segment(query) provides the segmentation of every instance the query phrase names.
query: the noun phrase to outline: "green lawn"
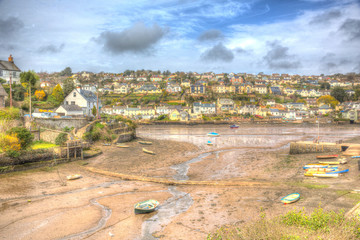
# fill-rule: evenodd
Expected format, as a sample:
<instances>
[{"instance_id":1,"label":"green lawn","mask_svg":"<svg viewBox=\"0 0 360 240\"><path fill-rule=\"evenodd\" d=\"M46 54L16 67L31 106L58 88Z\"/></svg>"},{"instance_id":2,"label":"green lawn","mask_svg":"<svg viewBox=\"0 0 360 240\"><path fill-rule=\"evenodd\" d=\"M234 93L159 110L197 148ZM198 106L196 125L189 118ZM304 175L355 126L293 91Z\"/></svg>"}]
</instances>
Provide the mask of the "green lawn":
<instances>
[{"instance_id":1,"label":"green lawn","mask_svg":"<svg viewBox=\"0 0 360 240\"><path fill-rule=\"evenodd\" d=\"M57 145L52 143L41 141L37 141L33 143L31 147L33 149L46 149L51 148L59 146Z\"/></svg>"}]
</instances>

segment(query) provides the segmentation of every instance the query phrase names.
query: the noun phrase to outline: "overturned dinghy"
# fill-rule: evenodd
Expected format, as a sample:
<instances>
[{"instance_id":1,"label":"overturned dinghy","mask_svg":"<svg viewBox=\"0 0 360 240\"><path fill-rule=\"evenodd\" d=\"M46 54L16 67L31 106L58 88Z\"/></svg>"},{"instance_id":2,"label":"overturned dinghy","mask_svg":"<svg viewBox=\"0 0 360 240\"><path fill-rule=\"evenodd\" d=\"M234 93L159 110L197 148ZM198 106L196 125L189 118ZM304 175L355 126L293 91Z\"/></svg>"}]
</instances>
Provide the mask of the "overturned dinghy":
<instances>
[{"instance_id":1,"label":"overturned dinghy","mask_svg":"<svg viewBox=\"0 0 360 240\"><path fill-rule=\"evenodd\" d=\"M73 174L75 175L71 175L67 176L67 180L74 180L82 178L82 175L78 174Z\"/></svg>"}]
</instances>

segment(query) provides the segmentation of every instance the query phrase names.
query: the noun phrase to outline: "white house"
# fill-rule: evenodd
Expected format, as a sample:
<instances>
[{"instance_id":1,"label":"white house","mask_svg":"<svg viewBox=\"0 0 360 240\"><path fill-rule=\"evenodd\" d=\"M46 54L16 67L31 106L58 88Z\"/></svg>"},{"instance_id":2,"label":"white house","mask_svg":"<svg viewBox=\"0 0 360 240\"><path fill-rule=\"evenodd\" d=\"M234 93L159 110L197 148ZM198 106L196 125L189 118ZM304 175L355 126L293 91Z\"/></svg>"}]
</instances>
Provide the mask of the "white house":
<instances>
[{"instance_id":1,"label":"white house","mask_svg":"<svg viewBox=\"0 0 360 240\"><path fill-rule=\"evenodd\" d=\"M8 83L10 83L10 77L12 82L13 83L15 83L19 84L20 82L20 75L21 71L14 63L12 55L10 55L7 61L0 60L0 78L3 78Z\"/></svg>"},{"instance_id":2,"label":"white house","mask_svg":"<svg viewBox=\"0 0 360 240\"><path fill-rule=\"evenodd\" d=\"M97 97L93 92L81 89L80 87L79 87L70 92L68 96L65 97L64 101L64 105L77 105L82 108L84 116L93 116L92 113L92 109L95 107L97 110ZM101 102L99 98L99 108L101 108Z\"/></svg>"},{"instance_id":3,"label":"white house","mask_svg":"<svg viewBox=\"0 0 360 240\"><path fill-rule=\"evenodd\" d=\"M216 114L216 104L214 103L210 103L194 102L193 105L193 112L197 114Z\"/></svg>"},{"instance_id":4,"label":"white house","mask_svg":"<svg viewBox=\"0 0 360 240\"><path fill-rule=\"evenodd\" d=\"M83 116L83 109L77 105L61 105L61 106L57 108L55 112L57 113L64 114L66 116Z\"/></svg>"}]
</instances>

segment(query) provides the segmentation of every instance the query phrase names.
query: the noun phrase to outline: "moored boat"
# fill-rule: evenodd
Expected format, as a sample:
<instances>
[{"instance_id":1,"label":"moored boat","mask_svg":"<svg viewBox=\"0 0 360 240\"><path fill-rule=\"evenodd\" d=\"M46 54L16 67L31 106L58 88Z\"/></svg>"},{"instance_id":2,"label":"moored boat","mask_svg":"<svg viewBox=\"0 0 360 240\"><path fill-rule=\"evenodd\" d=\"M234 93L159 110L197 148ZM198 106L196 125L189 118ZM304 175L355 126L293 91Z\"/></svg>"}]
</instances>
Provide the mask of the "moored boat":
<instances>
[{"instance_id":1,"label":"moored boat","mask_svg":"<svg viewBox=\"0 0 360 240\"><path fill-rule=\"evenodd\" d=\"M360 156L352 156L352 158L360 158Z\"/></svg>"},{"instance_id":2,"label":"moored boat","mask_svg":"<svg viewBox=\"0 0 360 240\"><path fill-rule=\"evenodd\" d=\"M282 202L285 204L292 203L298 201L300 198L300 194L298 193L292 193L282 198L281 201Z\"/></svg>"},{"instance_id":3,"label":"moored boat","mask_svg":"<svg viewBox=\"0 0 360 240\"><path fill-rule=\"evenodd\" d=\"M318 174L313 174L314 177L331 178L336 178L340 175L337 173L316 173Z\"/></svg>"},{"instance_id":4,"label":"moored boat","mask_svg":"<svg viewBox=\"0 0 360 240\"><path fill-rule=\"evenodd\" d=\"M327 159L336 158L339 156L337 155L320 155L315 157L318 159Z\"/></svg>"},{"instance_id":5,"label":"moored boat","mask_svg":"<svg viewBox=\"0 0 360 240\"><path fill-rule=\"evenodd\" d=\"M138 143L145 145L152 145L152 142L146 141L138 141Z\"/></svg>"},{"instance_id":6,"label":"moored boat","mask_svg":"<svg viewBox=\"0 0 360 240\"><path fill-rule=\"evenodd\" d=\"M159 202L155 200L151 199L144 201L138 203L134 205L134 208L135 214L140 214L153 212L159 204Z\"/></svg>"},{"instance_id":7,"label":"moored boat","mask_svg":"<svg viewBox=\"0 0 360 240\"><path fill-rule=\"evenodd\" d=\"M219 136L219 134L214 132L211 132L206 135L210 136L215 137Z\"/></svg>"},{"instance_id":8,"label":"moored boat","mask_svg":"<svg viewBox=\"0 0 360 240\"><path fill-rule=\"evenodd\" d=\"M143 152L149 154L154 155L156 154L152 151L148 150L144 148L142 148Z\"/></svg>"},{"instance_id":9,"label":"moored boat","mask_svg":"<svg viewBox=\"0 0 360 240\"><path fill-rule=\"evenodd\" d=\"M303 167L303 169L316 168L327 168L331 167L327 164L318 163L316 164L308 164Z\"/></svg>"},{"instance_id":10,"label":"moored boat","mask_svg":"<svg viewBox=\"0 0 360 240\"><path fill-rule=\"evenodd\" d=\"M208 140L207 145L213 145L213 144L210 140L209 142Z\"/></svg>"},{"instance_id":11,"label":"moored boat","mask_svg":"<svg viewBox=\"0 0 360 240\"><path fill-rule=\"evenodd\" d=\"M319 163L323 164L334 165L338 165L341 163L339 161L335 162L336 161L319 161Z\"/></svg>"},{"instance_id":12,"label":"moored boat","mask_svg":"<svg viewBox=\"0 0 360 240\"><path fill-rule=\"evenodd\" d=\"M120 148L129 148L129 146L127 145L119 144L115 145Z\"/></svg>"},{"instance_id":13,"label":"moored boat","mask_svg":"<svg viewBox=\"0 0 360 240\"><path fill-rule=\"evenodd\" d=\"M329 174L341 173L345 173L349 172L349 169L345 169L345 170L330 172L326 173Z\"/></svg>"},{"instance_id":14,"label":"moored boat","mask_svg":"<svg viewBox=\"0 0 360 240\"><path fill-rule=\"evenodd\" d=\"M75 175L69 175L67 176L67 180L75 180L83 177L81 176L83 175L77 174L73 174Z\"/></svg>"},{"instance_id":15,"label":"moored boat","mask_svg":"<svg viewBox=\"0 0 360 240\"><path fill-rule=\"evenodd\" d=\"M233 129L239 128L239 126L235 124L233 125L231 125L230 128Z\"/></svg>"}]
</instances>

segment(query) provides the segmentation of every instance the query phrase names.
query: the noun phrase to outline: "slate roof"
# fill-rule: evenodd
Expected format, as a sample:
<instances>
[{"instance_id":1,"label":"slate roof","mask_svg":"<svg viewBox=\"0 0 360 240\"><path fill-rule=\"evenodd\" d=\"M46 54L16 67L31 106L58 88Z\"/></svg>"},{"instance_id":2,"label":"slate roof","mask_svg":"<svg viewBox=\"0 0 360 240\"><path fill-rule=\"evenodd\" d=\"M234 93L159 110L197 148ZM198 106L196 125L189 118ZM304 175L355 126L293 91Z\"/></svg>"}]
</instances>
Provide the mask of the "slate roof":
<instances>
[{"instance_id":1,"label":"slate roof","mask_svg":"<svg viewBox=\"0 0 360 240\"><path fill-rule=\"evenodd\" d=\"M59 107L63 107L66 111L70 112L73 111L82 111L82 108L80 106L76 105L62 105Z\"/></svg>"},{"instance_id":2,"label":"slate roof","mask_svg":"<svg viewBox=\"0 0 360 240\"><path fill-rule=\"evenodd\" d=\"M21 70L12 62L11 62L0 60L0 70L16 71L21 72Z\"/></svg>"},{"instance_id":3,"label":"slate roof","mask_svg":"<svg viewBox=\"0 0 360 240\"><path fill-rule=\"evenodd\" d=\"M80 89L80 92L79 92L87 101L91 102L95 102L97 101L97 97L96 96L93 92L86 90Z\"/></svg>"}]
</instances>

